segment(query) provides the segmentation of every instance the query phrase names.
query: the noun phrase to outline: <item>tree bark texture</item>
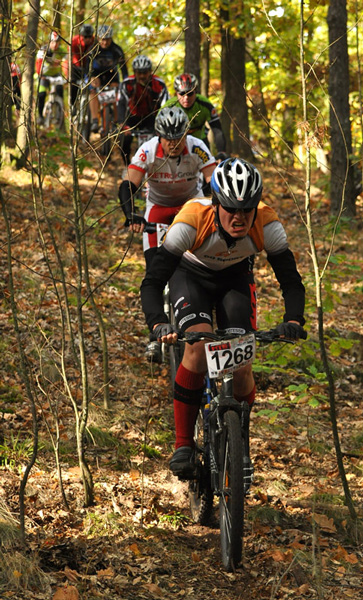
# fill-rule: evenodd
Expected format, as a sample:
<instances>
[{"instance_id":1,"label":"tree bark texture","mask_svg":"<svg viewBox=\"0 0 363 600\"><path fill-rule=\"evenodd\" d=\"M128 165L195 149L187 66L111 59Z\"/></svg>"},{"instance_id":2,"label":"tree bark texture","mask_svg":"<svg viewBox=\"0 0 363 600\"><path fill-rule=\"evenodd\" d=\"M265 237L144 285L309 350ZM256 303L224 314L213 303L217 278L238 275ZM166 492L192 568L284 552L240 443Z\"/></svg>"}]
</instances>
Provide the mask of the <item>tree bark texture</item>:
<instances>
[{"instance_id":1,"label":"tree bark texture","mask_svg":"<svg viewBox=\"0 0 363 600\"><path fill-rule=\"evenodd\" d=\"M185 42L185 50L184 71L188 73L193 73L198 79L200 82L200 39L199 18L200 0L186 0L186 19Z\"/></svg>"},{"instance_id":2,"label":"tree bark texture","mask_svg":"<svg viewBox=\"0 0 363 600\"><path fill-rule=\"evenodd\" d=\"M10 40L11 3L9 4L8 0L0 0L0 9L1 13L0 18L0 24L1 28L0 33L0 123L2 124L0 128L0 148L2 145L6 136L6 130L10 130L10 124L9 120L11 97L10 91L11 89L10 64L12 59L11 55Z\"/></svg>"},{"instance_id":3,"label":"tree bark texture","mask_svg":"<svg viewBox=\"0 0 363 600\"><path fill-rule=\"evenodd\" d=\"M331 212L336 215L340 212L341 204L344 199L344 216L352 216L356 214L355 201L357 193L354 182L354 171L350 157L352 150L349 96L349 63L347 39L347 15L346 0L330 0L327 20L329 31L329 84L330 108L331 158L331 178L330 182Z\"/></svg>"},{"instance_id":4,"label":"tree bark texture","mask_svg":"<svg viewBox=\"0 0 363 600\"><path fill-rule=\"evenodd\" d=\"M245 55L246 51L245 38L239 37L237 38L230 34L228 23L232 18L231 14L222 11L222 47L221 76L223 96L223 107L221 117L222 127L227 139L227 153L233 154L250 161L253 157L249 141L250 137L248 114L245 87L246 82L245 63ZM238 18L242 18L240 14Z\"/></svg>"},{"instance_id":5,"label":"tree bark texture","mask_svg":"<svg viewBox=\"0 0 363 600\"><path fill-rule=\"evenodd\" d=\"M28 22L26 36L26 58L23 73L21 87L21 106L19 124L17 135L17 145L24 159L27 155L31 133L33 99L33 87L37 46L36 44L40 10L40 0L34 0L29 5Z\"/></svg>"}]
</instances>

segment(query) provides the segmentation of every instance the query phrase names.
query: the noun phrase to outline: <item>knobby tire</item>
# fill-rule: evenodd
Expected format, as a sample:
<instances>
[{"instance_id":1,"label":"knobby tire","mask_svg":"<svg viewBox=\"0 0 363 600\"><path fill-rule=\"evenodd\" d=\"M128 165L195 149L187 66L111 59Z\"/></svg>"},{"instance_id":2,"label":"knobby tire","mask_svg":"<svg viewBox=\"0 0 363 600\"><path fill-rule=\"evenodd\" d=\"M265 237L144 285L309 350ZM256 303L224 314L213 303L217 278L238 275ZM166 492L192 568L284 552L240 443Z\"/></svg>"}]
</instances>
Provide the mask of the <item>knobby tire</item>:
<instances>
[{"instance_id":1,"label":"knobby tire","mask_svg":"<svg viewBox=\"0 0 363 600\"><path fill-rule=\"evenodd\" d=\"M207 525L211 516L213 505L213 492L211 488L209 462L206 448L205 447L203 414L200 410L195 425L194 433L195 451L196 479L189 481L188 491L191 514L193 521L201 525Z\"/></svg>"},{"instance_id":2,"label":"knobby tire","mask_svg":"<svg viewBox=\"0 0 363 600\"><path fill-rule=\"evenodd\" d=\"M107 157L110 153L111 149L111 141L110 137L111 123L111 105L107 105L103 107L102 114L102 126L103 132L101 141L100 154Z\"/></svg>"},{"instance_id":3,"label":"knobby tire","mask_svg":"<svg viewBox=\"0 0 363 600\"><path fill-rule=\"evenodd\" d=\"M221 436L219 463L220 479L220 493L219 508L221 549L223 566L229 571L234 571L241 559L242 551L244 520L244 495L243 472L243 456L244 452L239 417L234 411L227 411L223 417L223 430Z\"/></svg>"},{"instance_id":4,"label":"knobby tire","mask_svg":"<svg viewBox=\"0 0 363 600\"><path fill-rule=\"evenodd\" d=\"M55 99L47 102L45 106L44 111L45 116L44 123L46 127L50 127L50 125L54 125L57 129L61 129L63 125L64 120L64 116L63 105L62 101L55 97Z\"/></svg>"}]
</instances>

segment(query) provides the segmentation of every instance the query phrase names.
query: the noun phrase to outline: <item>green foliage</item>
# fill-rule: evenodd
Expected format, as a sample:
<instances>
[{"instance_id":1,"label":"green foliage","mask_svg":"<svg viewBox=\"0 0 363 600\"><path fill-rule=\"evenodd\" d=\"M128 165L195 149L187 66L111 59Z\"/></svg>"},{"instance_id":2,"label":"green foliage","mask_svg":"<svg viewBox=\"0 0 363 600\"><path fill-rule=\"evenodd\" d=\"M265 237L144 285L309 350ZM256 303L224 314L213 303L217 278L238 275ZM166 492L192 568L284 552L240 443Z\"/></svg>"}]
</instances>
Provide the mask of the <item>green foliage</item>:
<instances>
[{"instance_id":1,"label":"green foliage","mask_svg":"<svg viewBox=\"0 0 363 600\"><path fill-rule=\"evenodd\" d=\"M116 438L108 431L95 426L89 426L86 430L86 439L93 444L101 448L118 447L120 444L119 440Z\"/></svg>"},{"instance_id":2,"label":"green foliage","mask_svg":"<svg viewBox=\"0 0 363 600\"><path fill-rule=\"evenodd\" d=\"M33 452L33 441L30 437L23 440L19 440L20 434L18 433L15 437L12 432L9 438L4 438L3 444L0 444L0 463L11 470L16 470L21 471L23 465L28 462Z\"/></svg>"},{"instance_id":3,"label":"green foliage","mask_svg":"<svg viewBox=\"0 0 363 600\"><path fill-rule=\"evenodd\" d=\"M190 523L190 518L184 514L179 511L173 511L172 513L164 514L159 516L159 522L167 524L174 529L178 529Z\"/></svg>"},{"instance_id":4,"label":"green foliage","mask_svg":"<svg viewBox=\"0 0 363 600\"><path fill-rule=\"evenodd\" d=\"M147 458L160 458L162 457L162 453L157 449L148 445L149 444L143 444L141 445L141 449Z\"/></svg>"},{"instance_id":5,"label":"green foliage","mask_svg":"<svg viewBox=\"0 0 363 600\"><path fill-rule=\"evenodd\" d=\"M84 531L85 535L91 538L114 534L118 532L122 526L121 518L119 514L112 512L100 513L102 512L93 512L89 511L84 520Z\"/></svg>"}]
</instances>

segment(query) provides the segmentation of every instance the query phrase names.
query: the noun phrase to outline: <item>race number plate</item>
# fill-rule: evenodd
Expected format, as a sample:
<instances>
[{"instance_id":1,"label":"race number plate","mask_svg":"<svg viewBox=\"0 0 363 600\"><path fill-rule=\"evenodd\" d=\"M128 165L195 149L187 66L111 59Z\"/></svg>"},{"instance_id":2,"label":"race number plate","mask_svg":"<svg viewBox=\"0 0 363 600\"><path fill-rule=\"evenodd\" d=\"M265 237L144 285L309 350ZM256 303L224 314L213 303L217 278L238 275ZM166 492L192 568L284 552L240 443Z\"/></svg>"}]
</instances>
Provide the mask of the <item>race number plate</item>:
<instances>
[{"instance_id":1,"label":"race number plate","mask_svg":"<svg viewBox=\"0 0 363 600\"><path fill-rule=\"evenodd\" d=\"M100 103L107 104L114 103L117 99L117 88L115 87L108 90L105 90L98 93L98 98Z\"/></svg>"},{"instance_id":2,"label":"race number plate","mask_svg":"<svg viewBox=\"0 0 363 600\"><path fill-rule=\"evenodd\" d=\"M252 363L255 357L255 338L253 334L248 334L235 339L215 342L210 342L205 345L209 376L215 378L222 376L227 373L236 370L241 367Z\"/></svg>"},{"instance_id":3,"label":"race number plate","mask_svg":"<svg viewBox=\"0 0 363 600\"><path fill-rule=\"evenodd\" d=\"M169 227L169 225L160 223L158 223L156 224L156 228L157 236L158 246L160 246L163 240L167 230Z\"/></svg>"}]
</instances>

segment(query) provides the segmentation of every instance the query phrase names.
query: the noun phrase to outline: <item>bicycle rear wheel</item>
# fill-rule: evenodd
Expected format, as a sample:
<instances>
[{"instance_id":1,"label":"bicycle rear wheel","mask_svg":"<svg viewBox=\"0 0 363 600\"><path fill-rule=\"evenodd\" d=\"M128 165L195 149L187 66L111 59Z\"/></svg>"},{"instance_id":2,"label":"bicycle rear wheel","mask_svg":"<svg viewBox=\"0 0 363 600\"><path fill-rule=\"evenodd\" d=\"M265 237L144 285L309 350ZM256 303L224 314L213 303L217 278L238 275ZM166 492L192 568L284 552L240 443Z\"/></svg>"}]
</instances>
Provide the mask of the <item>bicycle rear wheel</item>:
<instances>
[{"instance_id":1,"label":"bicycle rear wheel","mask_svg":"<svg viewBox=\"0 0 363 600\"><path fill-rule=\"evenodd\" d=\"M243 442L240 427L240 421L238 415L233 411L227 411L223 418L223 430L221 435L219 463L220 479L220 498L219 505L221 546L222 560L223 564L228 571L234 571L241 559L244 522L244 496L243 473Z\"/></svg>"},{"instance_id":2,"label":"bicycle rear wheel","mask_svg":"<svg viewBox=\"0 0 363 600\"><path fill-rule=\"evenodd\" d=\"M102 133L100 151L101 156L107 156L110 154L111 148L110 130L111 130L111 105L107 105L103 107L102 114Z\"/></svg>"},{"instance_id":3,"label":"bicycle rear wheel","mask_svg":"<svg viewBox=\"0 0 363 600\"><path fill-rule=\"evenodd\" d=\"M189 482L188 491L191 514L194 522L205 526L209 522L213 506L213 492L211 488L210 477L209 462L205 446L204 433L204 424L202 410L200 410L196 421L194 433L195 451L196 479Z\"/></svg>"}]
</instances>

